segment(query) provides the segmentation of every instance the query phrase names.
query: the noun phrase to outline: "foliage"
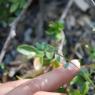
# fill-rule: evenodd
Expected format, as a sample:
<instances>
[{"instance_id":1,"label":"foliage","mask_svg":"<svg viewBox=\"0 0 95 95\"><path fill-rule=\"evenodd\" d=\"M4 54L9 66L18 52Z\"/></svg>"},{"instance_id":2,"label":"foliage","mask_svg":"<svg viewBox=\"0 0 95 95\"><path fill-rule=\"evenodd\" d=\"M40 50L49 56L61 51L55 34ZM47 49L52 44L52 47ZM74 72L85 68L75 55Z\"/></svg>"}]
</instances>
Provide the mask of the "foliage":
<instances>
[{"instance_id":1,"label":"foliage","mask_svg":"<svg viewBox=\"0 0 95 95\"><path fill-rule=\"evenodd\" d=\"M87 94L89 90L90 85L92 85L95 89L95 86L91 79L90 80L91 75L90 74L86 68L81 68L81 69L78 75L71 81L70 85L67 89L68 95L87 95ZM61 93L64 93L65 89L64 91L64 87L62 87L57 90L57 91Z\"/></svg>"},{"instance_id":2,"label":"foliage","mask_svg":"<svg viewBox=\"0 0 95 95\"><path fill-rule=\"evenodd\" d=\"M49 66L51 64L53 68L56 68L60 66L60 60L59 58L55 58L55 56L53 56L57 53L57 49L54 47L48 44L44 43L36 43L34 46L30 45L26 45L26 44L18 46L17 51L26 56L29 58L34 58L39 57L41 62L40 62L44 67L44 65ZM18 16L22 9L26 7L26 4L27 0L0 0L0 24L3 24L4 26L8 24L13 21L14 18ZM87 69L83 68L82 68L80 72L71 82L70 87L68 91L68 94L71 95L85 95L89 92L88 91L91 84L95 89L95 86L91 79L90 80L91 75L88 71ZM60 41L62 39L61 32L64 28L64 23L59 21L54 21L56 22L50 22L49 26L48 27L47 33L49 36L55 40ZM89 53L90 58L93 60L95 60L95 48L90 48ZM4 64L0 64L0 71L4 70L5 68ZM74 83L75 84L78 86L78 89L74 89L71 87ZM58 89L59 92L63 92L66 90L62 87ZM95 31L95 29L92 30ZM60 58L60 55L59 56Z\"/></svg>"},{"instance_id":3,"label":"foliage","mask_svg":"<svg viewBox=\"0 0 95 95\"><path fill-rule=\"evenodd\" d=\"M0 64L0 75L2 75L5 70L5 66L2 62L2 64Z\"/></svg>"},{"instance_id":4,"label":"foliage","mask_svg":"<svg viewBox=\"0 0 95 95\"><path fill-rule=\"evenodd\" d=\"M21 11L26 5L25 5L27 1L28 0L0 0L0 23L7 24L13 21L13 20L17 15L18 17L18 15Z\"/></svg>"},{"instance_id":5,"label":"foliage","mask_svg":"<svg viewBox=\"0 0 95 95\"><path fill-rule=\"evenodd\" d=\"M90 48L90 53L89 54L91 59L94 60L95 60L95 48Z\"/></svg>"},{"instance_id":6,"label":"foliage","mask_svg":"<svg viewBox=\"0 0 95 95\"><path fill-rule=\"evenodd\" d=\"M53 67L54 68L56 68L60 66L60 64L59 60L58 60L54 58L54 54L56 54L56 50L57 52L56 48L48 44L44 43L36 43L36 44L35 46L27 45L22 45L18 46L17 50L21 53L29 57L30 55L30 59L32 57L39 57L41 59L41 63L46 66L51 64ZM90 74L86 68L81 68L80 73L72 80L71 85L75 84L79 87L78 88L77 90L70 88L68 92L69 94L70 95L76 95L77 92L77 95L86 95L88 92L90 84L91 85L95 87L95 86L91 79L90 78ZM62 89L63 89L65 88L61 88L57 90L60 92L61 91L62 93Z\"/></svg>"},{"instance_id":7,"label":"foliage","mask_svg":"<svg viewBox=\"0 0 95 95\"><path fill-rule=\"evenodd\" d=\"M20 1L16 0L8 0L11 2L10 11L11 13L16 12L19 10L20 10L25 7L24 4L25 6L26 0L18 0Z\"/></svg>"},{"instance_id":8,"label":"foliage","mask_svg":"<svg viewBox=\"0 0 95 95\"><path fill-rule=\"evenodd\" d=\"M81 69L78 75L72 80L71 85L76 84L78 86L77 90L72 88L71 87L69 91L70 95L85 95L88 93L90 85L92 85L94 88L95 86L91 79L89 78L91 77L90 74L86 68L81 68ZM77 93L78 94L76 94L76 93Z\"/></svg>"},{"instance_id":9,"label":"foliage","mask_svg":"<svg viewBox=\"0 0 95 95\"><path fill-rule=\"evenodd\" d=\"M39 56L40 62L44 67L44 65L47 66L51 65L54 68L56 68L60 66L60 54L59 56L57 52L57 49L54 47L50 45L43 42L44 43L36 43L34 46L30 45L22 45L18 46L17 50L21 53L29 58L36 58L36 57L38 58ZM81 69L78 75L71 81L70 86L69 86L67 91L68 93L68 95L85 95L89 92L88 91L91 84L94 88L95 86L91 79L90 80L91 75L86 68L81 68ZM51 36L54 39L58 41L61 40L61 32L64 28L64 24L60 22L57 21L55 22L50 23L49 27L48 28L47 34ZM59 92L63 92L65 91L64 87L62 87L57 90ZM73 89L72 85L74 85L74 84L78 86L78 88L77 89ZM94 58L94 49L92 55L91 53L91 58ZM56 59L55 54L57 54L58 56Z\"/></svg>"},{"instance_id":10,"label":"foliage","mask_svg":"<svg viewBox=\"0 0 95 95\"><path fill-rule=\"evenodd\" d=\"M55 68L59 66L59 60L58 60L54 58L54 54L56 53L56 48L50 45L43 42L44 43L36 43L35 46L27 45L22 45L18 46L17 51L18 49L18 53L19 52L28 57L28 58L39 57L41 62L41 64L46 65L53 64L53 68Z\"/></svg>"},{"instance_id":11,"label":"foliage","mask_svg":"<svg viewBox=\"0 0 95 95\"><path fill-rule=\"evenodd\" d=\"M5 65L3 64L4 63L0 64L0 69L3 69L4 71Z\"/></svg>"},{"instance_id":12,"label":"foliage","mask_svg":"<svg viewBox=\"0 0 95 95\"><path fill-rule=\"evenodd\" d=\"M64 23L59 21L54 21L56 22L50 22L47 32L47 34L53 38L54 40L58 40L58 41L62 39L62 38L61 34L62 36L61 32L64 28Z\"/></svg>"}]
</instances>

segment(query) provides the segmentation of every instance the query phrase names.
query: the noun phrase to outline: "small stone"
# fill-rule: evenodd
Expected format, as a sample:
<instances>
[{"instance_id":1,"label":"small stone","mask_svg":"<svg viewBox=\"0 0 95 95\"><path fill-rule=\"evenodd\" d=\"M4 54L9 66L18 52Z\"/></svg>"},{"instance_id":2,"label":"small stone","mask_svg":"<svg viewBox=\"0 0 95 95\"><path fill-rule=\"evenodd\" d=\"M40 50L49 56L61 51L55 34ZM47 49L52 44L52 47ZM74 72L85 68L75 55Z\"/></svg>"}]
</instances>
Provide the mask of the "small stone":
<instances>
[{"instance_id":1,"label":"small stone","mask_svg":"<svg viewBox=\"0 0 95 95\"><path fill-rule=\"evenodd\" d=\"M90 8L89 4L84 0L74 0L75 4L83 11L85 12L86 11Z\"/></svg>"}]
</instances>

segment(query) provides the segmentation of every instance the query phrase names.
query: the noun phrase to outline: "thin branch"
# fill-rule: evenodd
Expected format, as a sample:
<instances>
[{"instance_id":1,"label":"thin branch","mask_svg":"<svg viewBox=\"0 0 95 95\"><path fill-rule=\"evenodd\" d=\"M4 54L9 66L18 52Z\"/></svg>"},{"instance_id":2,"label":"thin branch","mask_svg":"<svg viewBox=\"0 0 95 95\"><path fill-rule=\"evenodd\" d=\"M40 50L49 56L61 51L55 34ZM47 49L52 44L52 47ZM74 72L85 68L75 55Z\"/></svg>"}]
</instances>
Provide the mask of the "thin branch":
<instances>
[{"instance_id":1,"label":"thin branch","mask_svg":"<svg viewBox=\"0 0 95 95\"><path fill-rule=\"evenodd\" d=\"M93 0L91 0L94 5L95 7L95 1Z\"/></svg>"},{"instance_id":2,"label":"thin branch","mask_svg":"<svg viewBox=\"0 0 95 95\"><path fill-rule=\"evenodd\" d=\"M1 51L0 58L0 62L1 64L4 57L8 46L11 41L11 39L15 37L16 31L16 27L17 23L18 23L26 11L28 7L29 7L32 2L32 0L28 0L28 1L25 8L24 8L20 14L10 25L10 32L7 38L3 47Z\"/></svg>"},{"instance_id":3,"label":"thin branch","mask_svg":"<svg viewBox=\"0 0 95 95\"><path fill-rule=\"evenodd\" d=\"M6 52L6 50L11 40L12 37L13 39L13 35L15 32L15 30L12 26L9 34L9 35L6 40L2 50L0 56L0 63L2 63L2 61ZM14 36L15 36L15 35L14 34Z\"/></svg>"},{"instance_id":4,"label":"thin branch","mask_svg":"<svg viewBox=\"0 0 95 95\"><path fill-rule=\"evenodd\" d=\"M71 7L74 1L75 0L69 0L68 4L67 5L60 18L60 21L63 21L66 17L69 11L69 10Z\"/></svg>"},{"instance_id":5,"label":"thin branch","mask_svg":"<svg viewBox=\"0 0 95 95\"><path fill-rule=\"evenodd\" d=\"M68 13L70 8L71 8L72 5L74 0L69 0L68 4L67 5L60 18L59 21L63 22L63 21L66 17ZM58 49L58 53L63 56L63 52L62 52L64 44L65 44L65 36L64 31L61 31L62 37L61 43L59 44ZM61 63L66 64L66 61L64 57L61 57L61 61L60 59Z\"/></svg>"}]
</instances>

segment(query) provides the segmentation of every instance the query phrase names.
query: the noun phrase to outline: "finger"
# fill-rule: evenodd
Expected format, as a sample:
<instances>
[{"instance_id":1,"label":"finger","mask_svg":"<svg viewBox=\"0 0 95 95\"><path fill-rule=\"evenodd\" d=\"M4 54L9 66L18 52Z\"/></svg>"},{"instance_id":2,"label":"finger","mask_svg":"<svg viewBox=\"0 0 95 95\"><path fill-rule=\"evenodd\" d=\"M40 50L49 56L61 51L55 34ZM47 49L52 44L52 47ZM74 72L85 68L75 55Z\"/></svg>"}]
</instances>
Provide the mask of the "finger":
<instances>
[{"instance_id":1,"label":"finger","mask_svg":"<svg viewBox=\"0 0 95 95\"><path fill-rule=\"evenodd\" d=\"M46 74L40 76L30 81L26 82L26 83L21 85L7 94L8 95L32 95L36 92L41 91L46 91L51 92L49 91L54 91L58 88L64 84L68 83L79 71L80 69L80 63L78 61L74 60L71 62L74 64L70 64L67 69L61 68L56 69Z\"/></svg>"},{"instance_id":2,"label":"finger","mask_svg":"<svg viewBox=\"0 0 95 95\"><path fill-rule=\"evenodd\" d=\"M46 92L40 91L38 92L37 92L33 95L65 95L67 94L58 93Z\"/></svg>"},{"instance_id":3,"label":"finger","mask_svg":"<svg viewBox=\"0 0 95 95\"><path fill-rule=\"evenodd\" d=\"M16 87L22 84L22 83L26 83L24 82L29 81L29 79L24 79L26 80L20 80L11 82L3 83L5 84L0 84L0 94L6 94L7 93Z\"/></svg>"}]
</instances>

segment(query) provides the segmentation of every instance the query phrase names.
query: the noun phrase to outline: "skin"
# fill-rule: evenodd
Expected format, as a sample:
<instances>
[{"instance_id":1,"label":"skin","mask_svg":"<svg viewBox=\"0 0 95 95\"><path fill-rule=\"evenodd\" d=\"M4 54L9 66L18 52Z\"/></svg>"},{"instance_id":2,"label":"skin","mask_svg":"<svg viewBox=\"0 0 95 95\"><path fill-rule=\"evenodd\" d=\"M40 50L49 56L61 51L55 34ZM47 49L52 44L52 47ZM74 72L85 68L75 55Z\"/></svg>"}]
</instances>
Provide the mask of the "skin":
<instances>
[{"instance_id":1,"label":"skin","mask_svg":"<svg viewBox=\"0 0 95 95\"><path fill-rule=\"evenodd\" d=\"M65 95L67 94L54 93L55 90L61 86L70 82L73 78L79 71L80 70L80 66L78 62L77 64L76 60L74 63L69 65L67 69L66 67L66 69L62 67L54 70L46 74L44 74L38 77L31 80L22 80L11 82L10 82L3 84L0 85L0 95Z\"/></svg>"}]
</instances>

